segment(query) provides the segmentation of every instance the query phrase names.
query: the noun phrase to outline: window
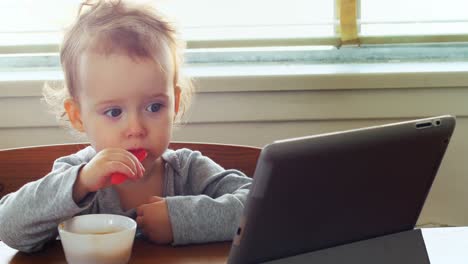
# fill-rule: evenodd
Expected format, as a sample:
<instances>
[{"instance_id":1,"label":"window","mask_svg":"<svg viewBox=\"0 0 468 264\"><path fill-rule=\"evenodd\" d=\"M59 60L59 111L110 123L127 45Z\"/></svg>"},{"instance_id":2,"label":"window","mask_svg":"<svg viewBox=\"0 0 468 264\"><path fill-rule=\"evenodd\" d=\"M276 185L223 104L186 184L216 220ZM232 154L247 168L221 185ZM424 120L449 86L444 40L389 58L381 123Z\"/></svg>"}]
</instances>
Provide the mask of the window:
<instances>
[{"instance_id":1,"label":"window","mask_svg":"<svg viewBox=\"0 0 468 264\"><path fill-rule=\"evenodd\" d=\"M313 1L305 0L276 1L262 0L197 0L157 0L151 1L138 1L155 6L172 19L180 26L184 39L189 42L212 41L263 40L314 38L332 37L335 35L334 28L334 2L329 0L317 0ZM59 43L61 36L60 32L65 27L75 18L81 0L45 0L41 1L31 0L1 0L0 5L0 46L25 45L42 45Z\"/></svg>"},{"instance_id":2,"label":"window","mask_svg":"<svg viewBox=\"0 0 468 264\"><path fill-rule=\"evenodd\" d=\"M259 48L272 47L283 47L286 53L281 54L276 50L261 56L244 56L240 58L259 58L273 61L277 58L283 62L287 56L291 60L304 60L308 58L317 62L331 62L368 61L379 57L384 61L408 58L408 50L402 50L403 46L383 46L379 44L424 43L435 43L434 48L425 45L416 54L411 50L414 46L409 46L409 52L420 56L422 51L431 53L431 60L442 58L453 58L466 59L467 55L459 47L465 47L468 40L468 0L391 0L290 0L286 1L252 0L133 0L155 6L179 24L184 38L188 43L189 49L200 51L204 48L256 48L254 52L259 53ZM76 17L79 4L83 0L1 0L0 5L0 54L57 52L62 35L61 31ZM219 61L239 61L239 59L225 59L229 51L223 55L216 53L197 55L189 55L189 60L204 61L208 58L214 58ZM297 50L289 52L291 46L303 47L304 54L298 55ZM439 45L441 42L459 43L447 45L448 49ZM341 50L344 45L354 49ZM392 54L396 58L389 58L389 48ZM319 49L310 49L316 45ZM319 48L326 45L327 49Z\"/></svg>"},{"instance_id":3,"label":"window","mask_svg":"<svg viewBox=\"0 0 468 264\"><path fill-rule=\"evenodd\" d=\"M54 0L37 1L33 0L2 0L0 3L0 46L31 45L58 44L61 38L60 30L64 27L71 21L70 19L76 17L77 8L80 1L76 0Z\"/></svg>"},{"instance_id":4,"label":"window","mask_svg":"<svg viewBox=\"0 0 468 264\"><path fill-rule=\"evenodd\" d=\"M407 35L436 35L459 34L468 34L468 14L466 11L468 8L468 1L464 0L413 0L409 1L403 0L394 0L390 1L384 0L361 0L361 16L360 20L361 30L361 35L366 36Z\"/></svg>"},{"instance_id":5,"label":"window","mask_svg":"<svg viewBox=\"0 0 468 264\"><path fill-rule=\"evenodd\" d=\"M313 1L307 0L274 1L268 0L223 0L187 0L171 1L161 2L161 9L166 13L178 18L185 32L185 39L192 40L248 39L327 37L334 36L334 2L329 0L317 0ZM207 13L200 14L201 9Z\"/></svg>"}]
</instances>

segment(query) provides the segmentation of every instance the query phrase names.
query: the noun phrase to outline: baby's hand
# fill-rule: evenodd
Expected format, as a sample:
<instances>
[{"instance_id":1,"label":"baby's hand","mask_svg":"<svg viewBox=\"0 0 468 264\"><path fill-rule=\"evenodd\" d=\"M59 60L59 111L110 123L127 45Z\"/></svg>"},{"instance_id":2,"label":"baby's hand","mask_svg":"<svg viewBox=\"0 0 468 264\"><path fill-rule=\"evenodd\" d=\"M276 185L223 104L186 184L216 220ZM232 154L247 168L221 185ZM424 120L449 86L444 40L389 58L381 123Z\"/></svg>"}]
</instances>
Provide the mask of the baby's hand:
<instances>
[{"instance_id":1,"label":"baby's hand","mask_svg":"<svg viewBox=\"0 0 468 264\"><path fill-rule=\"evenodd\" d=\"M166 202L164 198L156 196L152 196L148 202L137 207L137 216L136 220L138 225L142 230L143 232L150 240L159 244L167 244L172 242L173 238L172 227L170 222L168 210Z\"/></svg>"},{"instance_id":2,"label":"baby's hand","mask_svg":"<svg viewBox=\"0 0 468 264\"><path fill-rule=\"evenodd\" d=\"M127 180L128 176L124 174L117 172L116 172L111 175L111 183L114 184L120 184ZM143 149L138 149L134 150L129 150L129 152L131 152L141 163L147 156L147 151Z\"/></svg>"},{"instance_id":3,"label":"baby's hand","mask_svg":"<svg viewBox=\"0 0 468 264\"><path fill-rule=\"evenodd\" d=\"M74 186L74 193L73 195L76 202L80 200L89 192L94 192L100 189L111 185L111 175L114 173L120 173L128 175L129 179L137 180L143 177L144 167L136 157L125 149L113 148L109 148L101 151L88 163L80 171Z\"/></svg>"}]
</instances>

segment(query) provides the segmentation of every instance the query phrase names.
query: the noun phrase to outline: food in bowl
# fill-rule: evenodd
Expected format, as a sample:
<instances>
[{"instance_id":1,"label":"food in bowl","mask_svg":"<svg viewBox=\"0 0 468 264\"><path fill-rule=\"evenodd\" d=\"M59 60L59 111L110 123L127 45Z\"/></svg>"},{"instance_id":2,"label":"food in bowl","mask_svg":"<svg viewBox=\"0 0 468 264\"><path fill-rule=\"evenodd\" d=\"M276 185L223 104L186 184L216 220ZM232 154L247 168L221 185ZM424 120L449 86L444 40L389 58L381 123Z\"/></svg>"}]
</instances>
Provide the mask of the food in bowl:
<instances>
[{"instance_id":1,"label":"food in bowl","mask_svg":"<svg viewBox=\"0 0 468 264\"><path fill-rule=\"evenodd\" d=\"M67 262L73 264L89 263L116 264L122 264L127 263L130 259L137 225L134 220L126 216L109 214L90 214L86 215L76 216L59 224L58 229Z\"/></svg>"}]
</instances>

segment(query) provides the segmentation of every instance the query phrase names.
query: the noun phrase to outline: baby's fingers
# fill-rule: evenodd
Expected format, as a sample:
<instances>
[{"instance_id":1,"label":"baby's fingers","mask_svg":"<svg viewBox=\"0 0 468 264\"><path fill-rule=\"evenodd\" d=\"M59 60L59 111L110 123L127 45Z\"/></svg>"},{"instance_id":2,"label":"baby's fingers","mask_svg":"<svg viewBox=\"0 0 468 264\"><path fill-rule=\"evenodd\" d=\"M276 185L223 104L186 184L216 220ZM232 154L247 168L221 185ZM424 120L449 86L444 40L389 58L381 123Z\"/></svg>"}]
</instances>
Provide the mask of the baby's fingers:
<instances>
[{"instance_id":1,"label":"baby's fingers","mask_svg":"<svg viewBox=\"0 0 468 264\"><path fill-rule=\"evenodd\" d=\"M119 161L125 164L129 167L131 168L135 175L135 177L131 177L134 175L129 175L127 176L134 179L138 179L139 177L143 177L144 170L142 165L134 155L125 150L120 150L120 152L109 155L109 160L115 161Z\"/></svg>"},{"instance_id":2,"label":"baby's fingers","mask_svg":"<svg viewBox=\"0 0 468 264\"><path fill-rule=\"evenodd\" d=\"M147 204L143 204L139 206L136 209L137 216L144 216L145 209L146 211L149 205Z\"/></svg>"},{"instance_id":3,"label":"baby's fingers","mask_svg":"<svg viewBox=\"0 0 468 264\"><path fill-rule=\"evenodd\" d=\"M143 228L144 222L143 216L138 216L136 219L137 225L138 227Z\"/></svg>"},{"instance_id":4,"label":"baby's fingers","mask_svg":"<svg viewBox=\"0 0 468 264\"><path fill-rule=\"evenodd\" d=\"M113 161L121 162L125 164L130 168L131 168L135 175L142 177L144 170L142 167L142 165L134 155L124 149L114 148L110 148L101 151L98 155L107 165ZM133 179L133 174L127 174L127 176ZM118 172L116 171L112 171L109 173Z\"/></svg>"},{"instance_id":5,"label":"baby's fingers","mask_svg":"<svg viewBox=\"0 0 468 264\"><path fill-rule=\"evenodd\" d=\"M165 198L158 196L151 196L148 200L147 204L152 203L159 202L165 200Z\"/></svg>"},{"instance_id":6,"label":"baby's fingers","mask_svg":"<svg viewBox=\"0 0 468 264\"><path fill-rule=\"evenodd\" d=\"M111 175L114 173L120 173L125 175L131 178L138 178L136 172L129 166L122 162L118 161L110 161L108 170L110 171L109 175Z\"/></svg>"},{"instance_id":7,"label":"baby's fingers","mask_svg":"<svg viewBox=\"0 0 468 264\"><path fill-rule=\"evenodd\" d=\"M136 174L141 177L143 177L145 170L142 164L138 159L137 157L130 153L131 154L127 156L134 165L135 166Z\"/></svg>"},{"instance_id":8,"label":"baby's fingers","mask_svg":"<svg viewBox=\"0 0 468 264\"><path fill-rule=\"evenodd\" d=\"M147 235L147 231L145 229L144 219L143 216L139 216L136 218L137 226L140 230L143 235Z\"/></svg>"}]
</instances>

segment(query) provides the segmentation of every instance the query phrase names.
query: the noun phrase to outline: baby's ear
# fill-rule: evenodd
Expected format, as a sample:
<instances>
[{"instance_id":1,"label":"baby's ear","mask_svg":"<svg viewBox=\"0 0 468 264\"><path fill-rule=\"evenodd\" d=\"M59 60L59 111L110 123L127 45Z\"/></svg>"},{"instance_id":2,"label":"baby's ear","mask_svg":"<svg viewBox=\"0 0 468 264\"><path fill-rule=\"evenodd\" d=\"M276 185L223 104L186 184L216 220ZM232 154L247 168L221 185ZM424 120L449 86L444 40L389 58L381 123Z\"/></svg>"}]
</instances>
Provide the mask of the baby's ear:
<instances>
[{"instance_id":1,"label":"baby's ear","mask_svg":"<svg viewBox=\"0 0 468 264\"><path fill-rule=\"evenodd\" d=\"M180 101L180 97L181 91L180 86L176 85L174 89L174 110L176 115L177 115L179 111Z\"/></svg>"},{"instance_id":2,"label":"baby's ear","mask_svg":"<svg viewBox=\"0 0 468 264\"><path fill-rule=\"evenodd\" d=\"M64 103L64 107L66 111L68 117L73 128L80 132L84 132L84 129L81 117L79 105L75 100L71 99L66 99Z\"/></svg>"}]
</instances>

